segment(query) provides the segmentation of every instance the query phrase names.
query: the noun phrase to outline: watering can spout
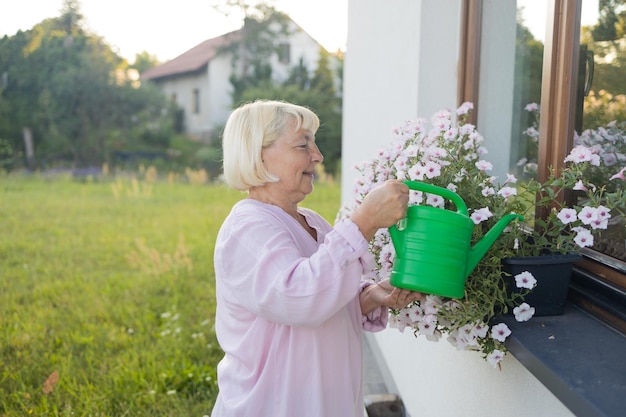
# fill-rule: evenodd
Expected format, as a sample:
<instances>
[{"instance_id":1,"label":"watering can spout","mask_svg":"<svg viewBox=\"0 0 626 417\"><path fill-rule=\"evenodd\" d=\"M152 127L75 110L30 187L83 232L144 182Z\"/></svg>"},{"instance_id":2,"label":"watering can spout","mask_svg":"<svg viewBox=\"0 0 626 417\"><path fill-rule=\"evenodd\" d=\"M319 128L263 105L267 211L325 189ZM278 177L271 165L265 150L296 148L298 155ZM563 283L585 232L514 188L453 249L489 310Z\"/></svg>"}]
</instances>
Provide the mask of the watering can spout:
<instances>
[{"instance_id":1,"label":"watering can spout","mask_svg":"<svg viewBox=\"0 0 626 417\"><path fill-rule=\"evenodd\" d=\"M509 213L502 218L484 235L482 239L475 244L470 250L468 259L466 275L468 276L473 271L480 261L485 255L489 248L494 244L496 240L510 222L516 219L522 221L524 216L513 213Z\"/></svg>"}]
</instances>

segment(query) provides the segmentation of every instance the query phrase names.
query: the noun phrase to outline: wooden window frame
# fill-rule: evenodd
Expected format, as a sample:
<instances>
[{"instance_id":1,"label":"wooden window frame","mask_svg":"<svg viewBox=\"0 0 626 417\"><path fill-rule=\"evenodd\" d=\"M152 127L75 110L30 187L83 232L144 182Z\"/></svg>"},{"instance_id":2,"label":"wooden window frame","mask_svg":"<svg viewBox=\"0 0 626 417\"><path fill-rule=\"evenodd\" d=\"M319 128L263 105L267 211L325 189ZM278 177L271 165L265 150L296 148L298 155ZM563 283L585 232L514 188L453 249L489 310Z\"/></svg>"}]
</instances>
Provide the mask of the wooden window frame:
<instances>
[{"instance_id":1,"label":"wooden window frame","mask_svg":"<svg viewBox=\"0 0 626 417\"><path fill-rule=\"evenodd\" d=\"M548 167L553 167L558 170L564 166L564 160L571 148L575 129L576 106L582 0L547 0L547 26L544 50L539 138L539 149L537 178L540 182L546 180L549 174ZM468 101L478 104L479 86L483 0L467 0L462 2L458 83L458 104ZM626 291L626 274L617 267L610 258L596 251L584 250L584 259L575 266L584 274ZM606 311L579 292L571 291L578 295L570 296L570 300L626 334L626 320ZM470 122L476 125L477 109L472 113ZM567 199L569 195L559 195L558 199ZM545 216L545 213L538 212L536 216Z\"/></svg>"}]
</instances>

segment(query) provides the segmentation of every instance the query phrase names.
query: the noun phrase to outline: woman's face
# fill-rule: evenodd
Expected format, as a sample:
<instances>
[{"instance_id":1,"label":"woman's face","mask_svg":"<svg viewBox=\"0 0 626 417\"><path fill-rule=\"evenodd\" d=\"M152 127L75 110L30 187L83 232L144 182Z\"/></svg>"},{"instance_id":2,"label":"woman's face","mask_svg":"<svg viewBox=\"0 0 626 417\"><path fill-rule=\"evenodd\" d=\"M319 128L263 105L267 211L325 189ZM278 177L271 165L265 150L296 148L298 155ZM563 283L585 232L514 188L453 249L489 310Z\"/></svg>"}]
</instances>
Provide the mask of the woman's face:
<instances>
[{"instance_id":1,"label":"woman's face","mask_svg":"<svg viewBox=\"0 0 626 417\"><path fill-rule=\"evenodd\" d=\"M315 142L315 136L311 131L303 129L295 130L295 122L291 122L288 126L284 134L271 145L262 150L262 159L267 170L280 180L275 183L267 183L267 187L287 197L290 202L300 202L313 191L313 181L317 165L323 161L323 157Z\"/></svg>"}]
</instances>

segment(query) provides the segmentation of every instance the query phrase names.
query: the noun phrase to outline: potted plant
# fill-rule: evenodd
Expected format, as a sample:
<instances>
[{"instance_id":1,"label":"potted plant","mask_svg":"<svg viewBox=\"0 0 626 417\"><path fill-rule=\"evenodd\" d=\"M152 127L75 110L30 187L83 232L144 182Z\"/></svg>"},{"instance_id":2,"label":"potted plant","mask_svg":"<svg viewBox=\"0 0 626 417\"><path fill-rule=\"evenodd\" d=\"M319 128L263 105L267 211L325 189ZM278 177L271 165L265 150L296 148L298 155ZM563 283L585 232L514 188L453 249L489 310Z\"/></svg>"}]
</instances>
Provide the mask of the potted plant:
<instances>
[{"instance_id":1,"label":"potted plant","mask_svg":"<svg viewBox=\"0 0 626 417\"><path fill-rule=\"evenodd\" d=\"M408 328L432 341L438 341L444 337L457 348L478 351L494 367L499 366L506 352L505 341L510 332L506 324L497 321L500 316L512 312L518 321L530 320L535 309L523 299L536 285L536 278L525 270L512 276L518 291L510 291L503 276L502 260L522 256L577 252L592 243L592 237L602 231L614 207L624 209L624 196L620 187L609 193L604 186L587 183L583 175L589 167L600 163L594 151L576 147L568 157L566 168L558 173L553 171L546 182L540 183L532 178L521 185L513 174L500 181L489 173L493 166L485 157L487 150L483 145L483 136L466 120L474 105L465 102L455 112L444 110L435 113L430 120L420 119L409 121L393 130L393 137L388 145L380 149L373 158L356 166L359 175L355 183L354 202L343 207L338 216L342 217L355 208L372 188L389 179L397 179L424 182L448 189L458 194L466 204L474 224L472 242L478 242L507 213L517 213L532 217L536 206L545 207L550 214L544 219L535 219L534 224L513 222L488 250L465 282L465 295L458 300L429 294L425 300L390 314L390 326L402 331ZM388 230L380 229L369 245L377 263L369 277L374 281L390 277L396 255ZM409 205L432 205L444 209L454 209L453 204L439 196L411 190ZM564 189L582 190L586 199L579 204L568 206L555 204L554 197ZM623 179L624 169L611 177L614 182Z\"/></svg>"}]
</instances>

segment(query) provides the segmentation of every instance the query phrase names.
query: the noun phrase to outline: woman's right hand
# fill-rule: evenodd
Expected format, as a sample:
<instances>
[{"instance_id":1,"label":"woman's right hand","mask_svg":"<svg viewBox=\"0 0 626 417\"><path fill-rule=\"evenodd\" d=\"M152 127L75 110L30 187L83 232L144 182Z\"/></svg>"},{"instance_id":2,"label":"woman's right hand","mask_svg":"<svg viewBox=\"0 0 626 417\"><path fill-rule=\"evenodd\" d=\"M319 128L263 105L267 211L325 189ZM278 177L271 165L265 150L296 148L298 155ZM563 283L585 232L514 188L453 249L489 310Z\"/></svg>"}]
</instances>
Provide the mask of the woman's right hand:
<instances>
[{"instance_id":1,"label":"woman's right hand","mask_svg":"<svg viewBox=\"0 0 626 417\"><path fill-rule=\"evenodd\" d=\"M371 240L378 229L389 227L406 216L409 197L409 187L399 180L389 180L368 193L360 205L355 209L350 218L359 228L366 240Z\"/></svg>"}]
</instances>

